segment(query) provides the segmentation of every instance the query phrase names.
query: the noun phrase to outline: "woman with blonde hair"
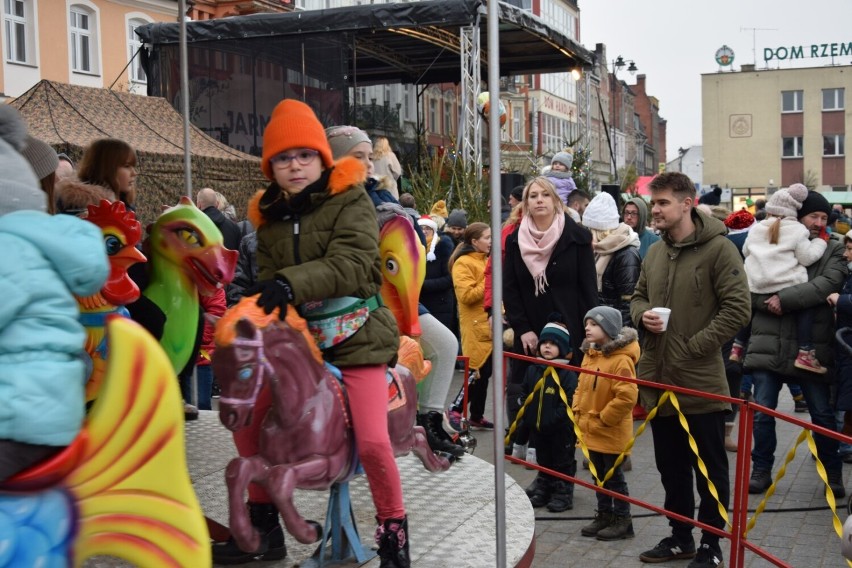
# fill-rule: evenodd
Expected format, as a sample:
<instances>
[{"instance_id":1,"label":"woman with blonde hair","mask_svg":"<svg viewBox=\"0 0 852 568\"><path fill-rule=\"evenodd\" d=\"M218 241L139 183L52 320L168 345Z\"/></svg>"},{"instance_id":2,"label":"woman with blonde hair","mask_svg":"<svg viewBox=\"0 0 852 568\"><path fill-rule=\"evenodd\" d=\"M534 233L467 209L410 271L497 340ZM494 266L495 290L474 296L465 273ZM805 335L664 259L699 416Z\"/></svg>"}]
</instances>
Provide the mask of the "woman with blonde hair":
<instances>
[{"instance_id":1,"label":"woman with blonde hair","mask_svg":"<svg viewBox=\"0 0 852 568\"><path fill-rule=\"evenodd\" d=\"M399 198L397 182L401 175L402 171L400 163L397 157L391 148L388 139L383 136L376 136L373 140L373 161L374 175L379 178L384 177L388 178L388 189L396 200Z\"/></svg>"},{"instance_id":2,"label":"woman with blonde hair","mask_svg":"<svg viewBox=\"0 0 852 568\"><path fill-rule=\"evenodd\" d=\"M538 333L548 322L551 314L558 311L572 338L573 361L581 361L580 338L584 337L583 316L597 304L597 291L591 233L568 217L553 185L546 177L537 177L526 184L522 195L520 222L514 232L506 238L503 271L504 301L505 315L515 334L513 352L534 357L538 344ZM510 412L518 410L518 398L528 365L519 361L512 361L507 388L507 405Z\"/></svg>"}]
</instances>

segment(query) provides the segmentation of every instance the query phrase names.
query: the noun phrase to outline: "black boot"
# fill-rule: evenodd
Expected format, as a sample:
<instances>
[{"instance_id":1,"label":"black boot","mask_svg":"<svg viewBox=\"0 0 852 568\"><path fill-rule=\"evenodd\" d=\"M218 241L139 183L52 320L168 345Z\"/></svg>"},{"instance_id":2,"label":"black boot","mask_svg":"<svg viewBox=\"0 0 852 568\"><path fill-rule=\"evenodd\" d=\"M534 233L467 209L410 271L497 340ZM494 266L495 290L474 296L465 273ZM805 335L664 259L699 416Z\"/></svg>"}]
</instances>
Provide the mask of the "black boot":
<instances>
[{"instance_id":1,"label":"black boot","mask_svg":"<svg viewBox=\"0 0 852 568\"><path fill-rule=\"evenodd\" d=\"M380 558L380 568L410 568L409 545L408 534L407 517L402 519L387 519L383 524L378 526L375 537L377 544L379 545L378 554Z\"/></svg>"},{"instance_id":2,"label":"black boot","mask_svg":"<svg viewBox=\"0 0 852 568\"><path fill-rule=\"evenodd\" d=\"M528 496L533 507L537 508L545 506L550 501L554 480L539 473L532 483L524 490Z\"/></svg>"},{"instance_id":3,"label":"black boot","mask_svg":"<svg viewBox=\"0 0 852 568\"><path fill-rule=\"evenodd\" d=\"M553 482L550 499L546 504L548 511L553 512L563 512L573 508L573 495L574 487L573 483L566 482L560 479Z\"/></svg>"},{"instance_id":4,"label":"black boot","mask_svg":"<svg viewBox=\"0 0 852 568\"><path fill-rule=\"evenodd\" d=\"M259 531L261 538L261 544L257 551L249 552L241 550L232 536L226 543L214 543L212 547L213 563L226 565L247 563L256 560L277 560L286 557L286 549L282 527L279 522L278 511L273 503L253 503L248 503L249 513L252 525Z\"/></svg>"},{"instance_id":5,"label":"black boot","mask_svg":"<svg viewBox=\"0 0 852 568\"><path fill-rule=\"evenodd\" d=\"M463 457L466 452L464 447L455 443L450 435L443 428L443 414L434 410L427 413L418 415L418 422L425 430L429 444L433 451L443 452L451 455L457 458Z\"/></svg>"}]
</instances>

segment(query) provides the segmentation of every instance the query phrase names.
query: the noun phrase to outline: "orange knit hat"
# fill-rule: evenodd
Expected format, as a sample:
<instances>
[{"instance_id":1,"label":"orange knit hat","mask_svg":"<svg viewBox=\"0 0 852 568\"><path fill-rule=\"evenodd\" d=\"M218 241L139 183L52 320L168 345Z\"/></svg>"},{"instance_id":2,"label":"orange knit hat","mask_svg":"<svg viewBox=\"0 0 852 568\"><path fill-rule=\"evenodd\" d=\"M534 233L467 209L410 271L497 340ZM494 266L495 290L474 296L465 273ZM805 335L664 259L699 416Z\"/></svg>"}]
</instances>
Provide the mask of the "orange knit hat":
<instances>
[{"instance_id":1,"label":"orange knit hat","mask_svg":"<svg viewBox=\"0 0 852 568\"><path fill-rule=\"evenodd\" d=\"M306 104L294 99L284 99L276 106L264 131L262 159L261 167L264 174L270 180L274 179L270 162L271 158L284 151L295 148L307 148L319 151L324 166L329 169L333 164L332 153L326 137L324 129L311 108Z\"/></svg>"}]
</instances>

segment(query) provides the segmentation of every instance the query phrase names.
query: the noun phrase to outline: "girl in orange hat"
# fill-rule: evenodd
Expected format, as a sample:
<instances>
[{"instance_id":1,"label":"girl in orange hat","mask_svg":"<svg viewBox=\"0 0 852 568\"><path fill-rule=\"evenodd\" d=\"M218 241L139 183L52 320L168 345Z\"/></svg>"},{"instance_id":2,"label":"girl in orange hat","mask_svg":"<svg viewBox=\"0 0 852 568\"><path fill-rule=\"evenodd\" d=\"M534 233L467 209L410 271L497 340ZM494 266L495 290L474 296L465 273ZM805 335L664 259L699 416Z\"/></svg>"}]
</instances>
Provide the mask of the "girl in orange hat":
<instances>
[{"instance_id":1,"label":"girl in orange hat","mask_svg":"<svg viewBox=\"0 0 852 568\"><path fill-rule=\"evenodd\" d=\"M375 209L362 185L367 175L363 164L351 157L334 162L324 129L309 106L296 100L285 99L276 106L264 133L261 170L272 183L251 201L248 215L257 229L257 284L246 291L245 295L261 294L257 303L268 313L279 307L282 319L289 304L308 310L305 303L318 304L333 298L355 298L369 307L369 317L347 331L347 337L334 336L319 345L325 359L340 369L347 391L356 446L371 488L379 526L377 537L382 568L409 567L406 511L403 502L402 487L387 428L387 393L386 372L388 363L396 357L399 333L393 314L377 300L382 280ZM285 549L277 511L262 488L249 485L249 510L268 546L264 553L238 551L234 542L214 547L214 561L234 563L236 557L272 559L283 557ZM245 429L235 433L235 441L241 456L257 453L257 438Z\"/></svg>"}]
</instances>

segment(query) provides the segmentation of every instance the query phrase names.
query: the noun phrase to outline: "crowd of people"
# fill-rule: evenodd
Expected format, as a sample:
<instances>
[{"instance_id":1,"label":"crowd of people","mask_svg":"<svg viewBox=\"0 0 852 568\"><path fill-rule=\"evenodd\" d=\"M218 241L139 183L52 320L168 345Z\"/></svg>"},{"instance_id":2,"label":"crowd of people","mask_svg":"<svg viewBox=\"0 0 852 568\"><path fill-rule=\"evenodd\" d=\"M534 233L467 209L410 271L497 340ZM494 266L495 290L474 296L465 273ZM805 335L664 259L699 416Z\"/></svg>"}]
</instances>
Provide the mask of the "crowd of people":
<instances>
[{"instance_id":1,"label":"crowd of people","mask_svg":"<svg viewBox=\"0 0 852 568\"><path fill-rule=\"evenodd\" d=\"M557 152L546 172L507 193L508 212L502 231L504 305L492 302L491 227L439 200L422 215L412 194L401 192L401 167L386 139L374 138L353 125L324 128L308 105L287 98L276 107L264 132L262 171L271 183L249 203L249 220L239 220L225 196L208 187L197 192L196 203L222 233L225 247L240 252L233 283L200 300L200 310L217 316L249 294L269 313L297 305L311 323L337 318L342 301L362 316L340 327L342 335L320 346L326 359L342 370L360 459L370 484L378 522L376 537L383 568L409 566L408 523L402 490L384 419L386 370L395 360L400 329L379 296L382 280L378 229L391 218L406 218L424 249L426 272L419 298L420 342L433 370L419 386L419 420L434 451L457 458L465 453L456 436L466 420L473 429L494 429L485 409L492 372L492 317L504 318L511 352L538 359L536 363L511 360L506 388L508 422L518 422L507 451L562 475L577 476L576 437L569 408L590 455L586 466L612 491L626 496L629 459L618 460L632 435L633 416L658 408L651 424L655 461L665 493L665 509L693 518L698 489L697 520L724 529L716 500L727 508L730 496L727 451L738 450L731 438L735 410L723 401L681 394L676 398L690 428L687 436L672 402L659 403L668 384L710 394L748 397L767 408L776 408L783 383L793 392L796 411L809 412L813 424L852 435L852 237L830 229L845 220L820 194L798 184L777 191L752 211L725 211L715 191L699 199L694 184L681 173L663 173L651 180L649 201L637 196L623 202L605 192L590 196L573 181L571 152ZM23 286L4 292L54 295L63 317L51 346L68 344L64 374L82 375L71 346L82 332L70 300L98 289L106 277L104 260L73 256L83 249L102 249L102 235L78 219L103 199L121 202L132 212L136 198L137 155L132 147L118 139L93 141L78 164L27 134L12 110L0 116L0 160L8 161L0 202L0 239L21 258L12 265L49 287ZM0 420L0 480L54 453L72 441L83 414L59 413L50 433ZM286 549L277 511L263 488L251 485L247 506L262 538L260 550L242 551L233 540L213 546L215 560L227 563L284 557ZM716 566L722 561L718 535L703 530L697 548L689 524L671 519L671 535L639 556L644 563L691 558L690 568ZM200 319L194 358L177 374L186 402L190 403L190 377L197 376L198 409L211 409L216 387L210 361L215 348L212 324ZM776 445L774 418L761 412L755 416L750 493L762 493L771 485ZM628 502L599 493L594 520L580 534L606 541L634 536ZM526 491L533 506L559 512L573 508L573 483L541 471ZM834 497L845 496L841 466L852 459L852 447L818 434L815 442ZM40 240L34 233L67 235L74 252L61 262L75 262L86 277L68 281L65 264L38 264ZM163 315L151 310L142 297L128 312L155 335L162 333ZM0 365L21 348L9 340L16 327L12 318L0 327ZM468 358L467 389L449 393L458 354ZM257 424L234 436L239 454L257 452ZM707 467L716 496L698 471L689 436ZM637 377L659 384L661 388L640 387L611 377ZM268 393L258 398L258 416L270 402ZM64 391L63 405L80 392ZM578 373L551 364L578 365ZM31 421L24 408L14 420ZM30 357L48 346L31 345ZM30 374L59 371L34 367ZM144 288L144 271L133 276ZM18 303L36 305L22 295ZM187 418L198 412L188 404Z\"/></svg>"}]
</instances>

